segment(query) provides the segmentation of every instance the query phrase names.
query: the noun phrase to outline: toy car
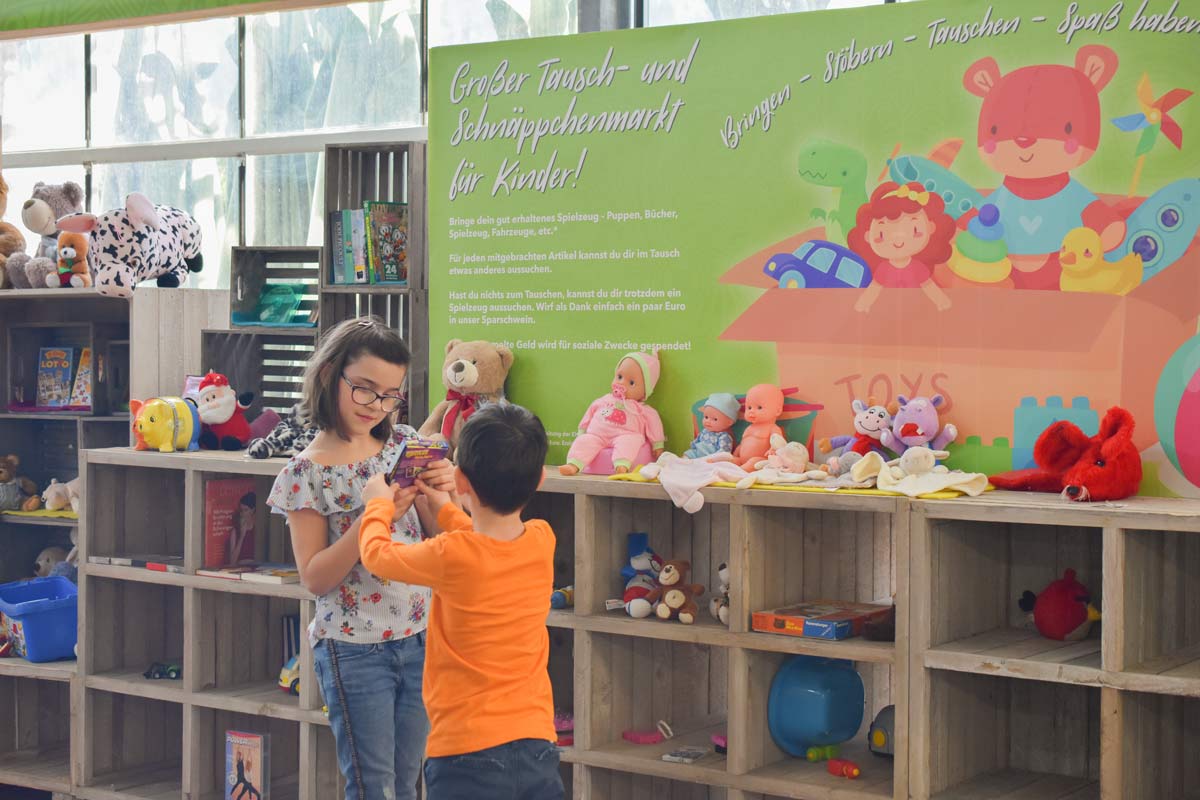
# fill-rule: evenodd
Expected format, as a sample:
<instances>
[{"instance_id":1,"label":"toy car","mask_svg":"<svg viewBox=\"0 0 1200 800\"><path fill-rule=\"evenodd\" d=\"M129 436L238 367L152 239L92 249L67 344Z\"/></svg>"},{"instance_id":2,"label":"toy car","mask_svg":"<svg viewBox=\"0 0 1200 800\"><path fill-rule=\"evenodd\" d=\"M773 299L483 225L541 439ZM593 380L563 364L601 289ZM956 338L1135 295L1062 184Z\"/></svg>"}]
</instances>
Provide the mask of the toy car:
<instances>
[{"instance_id":1,"label":"toy car","mask_svg":"<svg viewBox=\"0 0 1200 800\"><path fill-rule=\"evenodd\" d=\"M844 246L822 240L811 240L804 243L792 253L777 254L768 261L763 270L764 274L778 281L779 288L863 288L871 283L871 271L866 262L859 256Z\"/></svg>"},{"instance_id":2,"label":"toy car","mask_svg":"<svg viewBox=\"0 0 1200 800\"><path fill-rule=\"evenodd\" d=\"M293 655L285 664L281 670L278 681L278 686L281 690L289 693L293 695L299 695L299 673L298 656Z\"/></svg>"},{"instance_id":3,"label":"toy car","mask_svg":"<svg viewBox=\"0 0 1200 800\"><path fill-rule=\"evenodd\" d=\"M869 729L868 736L868 746L871 752L879 756L894 756L895 708L892 704L882 709L877 715Z\"/></svg>"},{"instance_id":4,"label":"toy car","mask_svg":"<svg viewBox=\"0 0 1200 800\"><path fill-rule=\"evenodd\" d=\"M173 662L154 662L150 666L143 674L144 678L149 679L162 679L177 680L181 678L182 674L182 668L180 664Z\"/></svg>"}]
</instances>

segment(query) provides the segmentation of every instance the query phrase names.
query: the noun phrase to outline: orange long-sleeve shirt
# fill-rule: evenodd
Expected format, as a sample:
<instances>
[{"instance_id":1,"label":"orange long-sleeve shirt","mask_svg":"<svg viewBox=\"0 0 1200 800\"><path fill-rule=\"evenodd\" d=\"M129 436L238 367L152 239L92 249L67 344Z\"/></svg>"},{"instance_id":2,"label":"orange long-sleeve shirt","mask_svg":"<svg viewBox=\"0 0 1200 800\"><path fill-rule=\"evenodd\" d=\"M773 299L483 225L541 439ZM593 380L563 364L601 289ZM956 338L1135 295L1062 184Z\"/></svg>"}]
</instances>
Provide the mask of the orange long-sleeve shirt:
<instances>
[{"instance_id":1,"label":"orange long-sleeve shirt","mask_svg":"<svg viewBox=\"0 0 1200 800\"><path fill-rule=\"evenodd\" d=\"M523 535L513 541L499 541L473 531L470 517L453 505L442 507L437 520L444 534L418 544L393 543L390 534L394 505L387 497L370 501L362 518L359 541L362 564L376 576L433 588L433 599L427 634L422 697L432 726L425 752L431 758L467 753L526 738L556 741L552 692L547 669L549 642L546 624L553 584L554 533L544 520L527 521Z\"/></svg>"}]
</instances>

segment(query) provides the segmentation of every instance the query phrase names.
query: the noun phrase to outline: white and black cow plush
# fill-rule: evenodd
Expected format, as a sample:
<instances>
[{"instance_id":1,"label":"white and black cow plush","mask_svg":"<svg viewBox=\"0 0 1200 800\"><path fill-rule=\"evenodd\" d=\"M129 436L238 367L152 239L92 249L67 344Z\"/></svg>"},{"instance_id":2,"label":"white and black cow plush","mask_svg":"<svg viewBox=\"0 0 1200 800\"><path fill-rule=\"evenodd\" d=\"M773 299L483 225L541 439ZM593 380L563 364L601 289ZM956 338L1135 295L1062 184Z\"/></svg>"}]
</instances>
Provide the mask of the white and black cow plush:
<instances>
[{"instance_id":1,"label":"white and black cow plush","mask_svg":"<svg viewBox=\"0 0 1200 800\"><path fill-rule=\"evenodd\" d=\"M130 298L137 284L154 278L160 287L177 287L185 282L190 272L199 272L202 267L200 225L190 214L168 206L155 206L140 192L127 195L125 207L94 215L86 213L68 215L58 220L59 230L91 234L90 256L95 286L101 295Z\"/></svg>"}]
</instances>

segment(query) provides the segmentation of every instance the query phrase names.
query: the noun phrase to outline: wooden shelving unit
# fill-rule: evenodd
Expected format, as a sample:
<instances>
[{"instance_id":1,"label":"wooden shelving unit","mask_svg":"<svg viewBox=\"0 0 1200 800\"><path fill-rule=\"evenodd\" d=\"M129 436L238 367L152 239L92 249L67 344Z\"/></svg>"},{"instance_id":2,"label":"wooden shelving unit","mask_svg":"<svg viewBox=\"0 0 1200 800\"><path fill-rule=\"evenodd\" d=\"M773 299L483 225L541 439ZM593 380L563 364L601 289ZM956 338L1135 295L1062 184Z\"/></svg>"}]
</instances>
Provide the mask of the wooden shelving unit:
<instances>
[{"instance_id":1,"label":"wooden shelving unit","mask_svg":"<svg viewBox=\"0 0 1200 800\"><path fill-rule=\"evenodd\" d=\"M739 800L814 798L835 800L1196 798L1200 792L1200 767L1194 751L1200 698L1200 607L1188 593L1200 572L1200 503L1135 498L1116 505L1076 506L1041 497L994 492L981 499L933 502L815 493L705 489L706 508L690 516L671 506L660 486L550 475L527 513L550 520L558 535L555 584L575 584L575 607L549 614L550 672L557 708L575 715L575 744L561 751L568 796L598 800L659 796ZM74 763L48 777L81 798L216 798L223 757L222 732L235 727L271 732L278 796L310 800L337 796L340 777L307 646L303 650L300 697L276 689L278 618L296 612L307 626L315 601L299 586L274 586L84 563L81 577L80 668L0 662L0 687L31 679L71 695ZM83 522L83 555L162 545L183 554L188 569L199 565L205 480L232 474L253 476L264 494L283 464L226 453L158 453L112 448L84 452L86 484L121 498L122 511L90 506ZM867 686L863 730L843 751L864 769L857 782L833 777L820 765L787 757L772 743L767 724L767 694L777 668L796 653L852 660ZM644 531L659 554L692 562L692 580L713 587L720 562L731 565L731 626L723 627L703 613L693 626L604 611L604 600L620 595L627 532ZM897 642L807 640L752 632L751 611L803 599L873 600L892 594L897 606ZM1026 631L1015 601L1026 587L1038 591L1067 567L1075 568L1107 618L1088 640L1055 643ZM30 764L62 765L63 732L49 727L41 743L0 751L0 778L18 774L27 786L44 780ZM865 731L877 711L896 705L898 756L882 760L865 749ZM663 762L661 753L683 744L706 744L714 731L729 736L729 752L686 764ZM652 728L660 718L672 724L675 740L639 747L620 738L626 728ZM140 670L177 650L185 669L180 682L145 680ZM290 559L283 525L262 519L264 558Z\"/></svg>"}]
</instances>

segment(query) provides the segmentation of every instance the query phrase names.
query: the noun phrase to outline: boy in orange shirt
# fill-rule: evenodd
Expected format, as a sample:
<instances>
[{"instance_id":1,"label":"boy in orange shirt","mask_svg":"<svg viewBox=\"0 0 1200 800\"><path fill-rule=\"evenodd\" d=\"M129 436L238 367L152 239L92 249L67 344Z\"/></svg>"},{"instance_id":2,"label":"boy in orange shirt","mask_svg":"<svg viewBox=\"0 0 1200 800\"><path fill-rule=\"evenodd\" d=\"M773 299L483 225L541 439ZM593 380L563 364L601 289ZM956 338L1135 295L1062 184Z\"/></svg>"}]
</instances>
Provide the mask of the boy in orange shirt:
<instances>
[{"instance_id":1,"label":"boy in orange shirt","mask_svg":"<svg viewBox=\"0 0 1200 800\"><path fill-rule=\"evenodd\" d=\"M490 405L476 411L462 429L457 454L455 489L472 516L453 504L451 497L420 482L409 488L389 487L383 474L373 476L362 491L366 505L358 538L362 563L375 576L433 588L426 652L423 695L432 728L426 746L425 780L428 800L563 800L553 715L553 698L547 670L549 642L546 624L553 584L554 533L544 520L521 521L521 512L540 486L548 446L543 424L530 411L515 405ZM414 503L418 491L426 498L443 534L415 545L392 541L389 528L398 508Z\"/></svg>"}]
</instances>

